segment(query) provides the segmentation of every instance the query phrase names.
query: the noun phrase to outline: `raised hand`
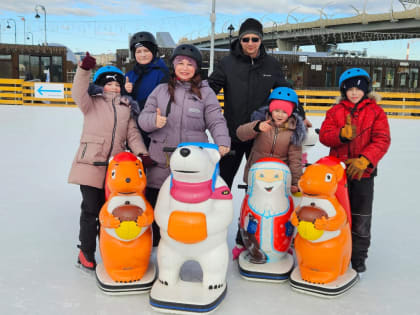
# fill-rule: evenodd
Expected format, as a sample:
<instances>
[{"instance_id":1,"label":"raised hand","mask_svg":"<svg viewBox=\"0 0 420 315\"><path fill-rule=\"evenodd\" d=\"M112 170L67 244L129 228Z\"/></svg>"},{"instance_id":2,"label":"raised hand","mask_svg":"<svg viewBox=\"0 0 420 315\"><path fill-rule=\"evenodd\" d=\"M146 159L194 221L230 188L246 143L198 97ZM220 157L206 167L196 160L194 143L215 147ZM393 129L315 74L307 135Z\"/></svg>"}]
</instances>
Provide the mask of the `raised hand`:
<instances>
[{"instance_id":1,"label":"raised hand","mask_svg":"<svg viewBox=\"0 0 420 315\"><path fill-rule=\"evenodd\" d=\"M129 81L129 77L127 75L126 77L126 82L124 88L125 86L125 90L129 93L132 93L133 88L133 84Z\"/></svg>"},{"instance_id":2,"label":"raised hand","mask_svg":"<svg viewBox=\"0 0 420 315\"><path fill-rule=\"evenodd\" d=\"M269 119L265 121L261 121L261 123L259 125L259 130L262 132L266 132L272 129L272 126L270 124L271 119Z\"/></svg>"},{"instance_id":3,"label":"raised hand","mask_svg":"<svg viewBox=\"0 0 420 315\"><path fill-rule=\"evenodd\" d=\"M350 114L349 113L346 117L346 121L345 126L341 129L340 134L341 137L348 140L353 140L356 136L356 131L357 131L356 127L357 126L352 124L352 119Z\"/></svg>"},{"instance_id":4,"label":"raised hand","mask_svg":"<svg viewBox=\"0 0 420 315\"><path fill-rule=\"evenodd\" d=\"M157 108L156 117L156 126L157 128L161 128L165 126L167 121L167 117L161 115L161 112L159 108Z\"/></svg>"},{"instance_id":5,"label":"raised hand","mask_svg":"<svg viewBox=\"0 0 420 315\"><path fill-rule=\"evenodd\" d=\"M92 57L89 53L90 52L86 52L86 54L81 63L80 62L80 67L85 70L90 70L94 68L95 68L96 64L96 59Z\"/></svg>"}]
</instances>

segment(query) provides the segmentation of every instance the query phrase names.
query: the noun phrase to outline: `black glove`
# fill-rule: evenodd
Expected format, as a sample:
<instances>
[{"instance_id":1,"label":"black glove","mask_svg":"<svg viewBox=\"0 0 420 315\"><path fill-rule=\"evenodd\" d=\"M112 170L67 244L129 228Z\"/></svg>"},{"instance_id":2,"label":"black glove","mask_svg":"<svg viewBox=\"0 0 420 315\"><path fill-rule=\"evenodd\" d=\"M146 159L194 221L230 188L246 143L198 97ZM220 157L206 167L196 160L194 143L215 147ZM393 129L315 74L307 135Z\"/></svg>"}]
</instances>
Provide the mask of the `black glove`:
<instances>
[{"instance_id":1,"label":"black glove","mask_svg":"<svg viewBox=\"0 0 420 315\"><path fill-rule=\"evenodd\" d=\"M149 168L157 165L157 162L152 159L151 159L149 155L139 154L140 159L141 158L143 165L144 168Z\"/></svg>"},{"instance_id":2,"label":"black glove","mask_svg":"<svg viewBox=\"0 0 420 315\"><path fill-rule=\"evenodd\" d=\"M96 59L91 56L88 52L86 52L86 56L84 57L80 66L81 68L85 70L89 70L93 69L96 65Z\"/></svg>"}]
</instances>

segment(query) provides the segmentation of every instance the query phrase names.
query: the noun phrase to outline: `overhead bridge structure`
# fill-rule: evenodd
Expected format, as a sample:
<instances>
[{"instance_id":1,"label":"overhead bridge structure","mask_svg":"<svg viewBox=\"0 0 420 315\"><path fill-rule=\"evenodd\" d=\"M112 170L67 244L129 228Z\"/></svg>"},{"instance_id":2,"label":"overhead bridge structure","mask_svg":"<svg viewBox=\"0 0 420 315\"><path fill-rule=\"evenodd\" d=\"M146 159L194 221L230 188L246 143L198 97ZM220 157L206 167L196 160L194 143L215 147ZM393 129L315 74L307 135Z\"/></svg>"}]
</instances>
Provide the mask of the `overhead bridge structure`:
<instances>
[{"instance_id":1,"label":"overhead bridge structure","mask_svg":"<svg viewBox=\"0 0 420 315\"><path fill-rule=\"evenodd\" d=\"M266 48L277 48L284 51L291 51L301 46L310 45L315 45L318 51L327 51L330 45L353 42L377 41L414 38L420 37L420 10L418 7L413 9L399 12L391 12L380 14L361 14L351 17L332 19L324 18L311 22L275 25L268 27L264 27L264 34L263 43ZM229 37L229 33L221 33L215 35L215 48L229 48L229 44L232 39L238 36L238 32L234 32ZM193 39L185 42L204 48L210 48L210 36Z\"/></svg>"}]
</instances>

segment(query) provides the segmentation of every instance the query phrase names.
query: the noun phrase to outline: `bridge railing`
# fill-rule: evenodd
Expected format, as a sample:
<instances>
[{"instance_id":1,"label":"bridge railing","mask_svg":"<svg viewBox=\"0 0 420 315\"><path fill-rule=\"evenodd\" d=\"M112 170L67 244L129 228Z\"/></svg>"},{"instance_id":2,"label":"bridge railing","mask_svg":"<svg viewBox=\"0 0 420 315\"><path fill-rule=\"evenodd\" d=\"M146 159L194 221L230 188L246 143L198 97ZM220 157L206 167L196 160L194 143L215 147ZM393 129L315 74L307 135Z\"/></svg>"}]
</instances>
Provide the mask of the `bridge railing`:
<instances>
[{"instance_id":1,"label":"bridge railing","mask_svg":"<svg viewBox=\"0 0 420 315\"><path fill-rule=\"evenodd\" d=\"M34 106L48 106L71 107L76 106L71 96L72 83L64 83L64 98L57 99L49 98L41 98L35 97L34 82L30 82L19 79L0 79L0 104ZM396 92L377 92L383 98L379 103L390 118L414 119L420 119L420 93ZM336 103L336 99L339 95L339 91L303 90L296 90L300 102L308 115L324 116L327 110ZM223 92L217 96L222 107L224 106L224 99Z\"/></svg>"}]
</instances>

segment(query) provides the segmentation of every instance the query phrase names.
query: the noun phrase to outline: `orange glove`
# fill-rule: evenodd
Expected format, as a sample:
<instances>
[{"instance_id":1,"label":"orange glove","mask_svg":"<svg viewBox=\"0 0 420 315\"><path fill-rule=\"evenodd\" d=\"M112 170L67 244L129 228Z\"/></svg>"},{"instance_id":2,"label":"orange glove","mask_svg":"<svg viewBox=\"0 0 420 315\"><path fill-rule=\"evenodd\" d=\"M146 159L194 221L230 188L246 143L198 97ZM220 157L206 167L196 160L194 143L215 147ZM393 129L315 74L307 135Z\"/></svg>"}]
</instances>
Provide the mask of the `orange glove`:
<instances>
[{"instance_id":1,"label":"orange glove","mask_svg":"<svg viewBox=\"0 0 420 315\"><path fill-rule=\"evenodd\" d=\"M348 167L347 168L347 173L352 179L356 178L357 180L361 179L364 172L370 163L368 159L363 156L360 157L346 160L345 163Z\"/></svg>"},{"instance_id":2,"label":"orange glove","mask_svg":"<svg viewBox=\"0 0 420 315\"><path fill-rule=\"evenodd\" d=\"M348 140L353 140L356 136L356 125L353 125L351 122L351 116L349 113L346 117L346 122L345 126L341 129L340 134L341 137Z\"/></svg>"}]
</instances>

